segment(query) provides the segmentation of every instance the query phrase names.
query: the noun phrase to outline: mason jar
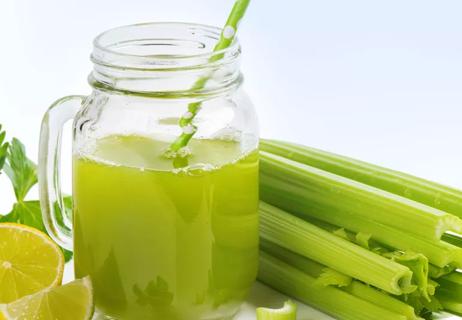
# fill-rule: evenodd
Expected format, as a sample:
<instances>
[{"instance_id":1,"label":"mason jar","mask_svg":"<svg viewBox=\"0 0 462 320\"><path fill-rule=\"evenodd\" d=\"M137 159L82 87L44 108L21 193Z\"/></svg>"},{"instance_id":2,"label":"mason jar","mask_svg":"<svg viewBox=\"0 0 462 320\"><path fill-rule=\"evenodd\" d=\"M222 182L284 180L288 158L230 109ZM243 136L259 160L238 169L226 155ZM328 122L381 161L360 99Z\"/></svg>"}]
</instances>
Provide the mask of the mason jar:
<instances>
[{"instance_id":1,"label":"mason jar","mask_svg":"<svg viewBox=\"0 0 462 320\"><path fill-rule=\"evenodd\" d=\"M98 317L105 319L225 319L234 316L256 278L258 258L258 129L255 111L243 87L243 77L239 69L241 47L236 39L227 49L212 52L221 34L221 29L204 25L184 23L150 23L119 27L103 33L95 39L91 59L95 67L88 79L93 91L89 96L71 96L58 100L45 114L42 125L39 160L40 194L44 221L48 231L61 246L74 252L75 277L91 276ZM62 126L73 118L73 216L66 213L60 186L60 151Z\"/></svg>"}]
</instances>

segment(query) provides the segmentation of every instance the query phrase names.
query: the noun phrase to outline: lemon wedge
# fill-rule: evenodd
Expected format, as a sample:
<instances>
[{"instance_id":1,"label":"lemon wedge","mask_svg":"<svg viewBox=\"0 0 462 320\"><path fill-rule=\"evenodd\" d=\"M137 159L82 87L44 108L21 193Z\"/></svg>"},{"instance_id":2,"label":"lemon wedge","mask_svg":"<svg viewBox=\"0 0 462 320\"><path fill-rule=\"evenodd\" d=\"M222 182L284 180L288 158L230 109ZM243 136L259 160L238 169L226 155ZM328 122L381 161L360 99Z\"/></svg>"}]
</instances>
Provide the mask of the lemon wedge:
<instances>
[{"instance_id":1,"label":"lemon wedge","mask_svg":"<svg viewBox=\"0 0 462 320\"><path fill-rule=\"evenodd\" d=\"M23 225L11 223L0 223L0 304L6 304L44 289L55 287L61 283L64 269L64 259L62 251L57 244L44 233L36 229Z\"/></svg>"}]
</instances>

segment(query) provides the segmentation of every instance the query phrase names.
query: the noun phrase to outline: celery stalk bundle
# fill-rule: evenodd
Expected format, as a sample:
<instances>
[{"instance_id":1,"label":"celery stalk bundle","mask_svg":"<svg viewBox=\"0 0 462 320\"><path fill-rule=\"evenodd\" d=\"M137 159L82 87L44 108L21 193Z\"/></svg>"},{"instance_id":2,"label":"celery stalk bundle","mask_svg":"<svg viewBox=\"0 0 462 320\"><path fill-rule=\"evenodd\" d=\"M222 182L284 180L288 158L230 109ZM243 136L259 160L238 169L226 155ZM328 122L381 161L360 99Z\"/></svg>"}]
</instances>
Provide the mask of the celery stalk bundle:
<instances>
[{"instance_id":1,"label":"celery stalk bundle","mask_svg":"<svg viewBox=\"0 0 462 320\"><path fill-rule=\"evenodd\" d=\"M458 204L462 209L462 192L394 171L322 151L284 142L263 140L261 144L260 179L261 201L260 208L261 265L259 279L265 283L287 294L306 302L339 319L419 319L441 309L462 314L462 274L455 270L462 267L462 239L456 234L462 232L462 210L458 211Z\"/></svg>"},{"instance_id":2,"label":"celery stalk bundle","mask_svg":"<svg viewBox=\"0 0 462 320\"><path fill-rule=\"evenodd\" d=\"M268 152L286 157L299 162L369 185L436 208L450 213L462 218L462 191L400 172L392 170L347 157L334 154L317 149L280 141L268 140L262 140L261 145L262 149Z\"/></svg>"},{"instance_id":3,"label":"celery stalk bundle","mask_svg":"<svg viewBox=\"0 0 462 320\"><path fill-rule=\"evenodd\" d=\"M412 273L407 267L378 255L351 242L326 231L265 203L260 204L260 232L262 238L319 262L333 269L395 294L409 293L416 289L411 284Z\"/></svg>"}]
</instances>

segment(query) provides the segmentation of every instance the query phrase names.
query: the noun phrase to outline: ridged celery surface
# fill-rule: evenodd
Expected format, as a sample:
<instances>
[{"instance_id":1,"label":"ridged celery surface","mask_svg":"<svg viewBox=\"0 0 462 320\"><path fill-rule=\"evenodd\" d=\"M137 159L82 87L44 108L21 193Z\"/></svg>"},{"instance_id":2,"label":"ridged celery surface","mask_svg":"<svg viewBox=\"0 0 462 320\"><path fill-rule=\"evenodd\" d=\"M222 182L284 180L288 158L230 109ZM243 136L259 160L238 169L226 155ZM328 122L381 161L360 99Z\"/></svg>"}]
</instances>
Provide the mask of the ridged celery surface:
<instances>
[{"instance_id":1,"label":"ridged celery surface","mask_svg":"<svg viewBox=\"0 0 462 320\"><path fill-rule=\"evenodd\" d=\"M437 295L442 302L444 305L443 301L447 301L449 300L454 302L458 302L458 304L462 306L462 273L456 271L449 274L443 276L436 280L439 284L439 286L437 289Z\"/></svg>"},{"instance_id":2,"label":"ridged celery surface","mask_svg":"<svg viewBox=\"0 0 462 320\"><path fill-rule=\"evenodd\" d=\"M272 242L262 238L260 241L260 249L273 256L293 266L311 276L315 278L318 284L322 286L327 286L331 285L339 287L347 287L352 281L351 277L327 267L311 259L302 256L280 246Z\"/></svg>"},{"instance_id":3,"label":"ridged celery surface","mask_svg":"<svg viewBox=\"0 0 462 320\"><path fill-rule=\"evenodd\" d=\"M280 155L305 164L355 180L424 204L449 212L462 218L462 191L455 189L407 174L378 166L362 161L312 148L291 143L272 140L260 140L260 146L261 150Z\"/></svg>"},{"instance_id":4,"label":"ridged celery surface","mask_svg":"<svg viewBox=\"0 0 462 320\"><path fill-rule=\"evenodd\" d=\"M396 313L357 297L343 290L330 286L320 286L316 281L316 279L280 260L271 256L261 251L260 258L259 280L268 285L281 292L294 297L340 320L369 320L373 319L388 320L405 320L409 319L405 315Z\"/></svg>"},{"instance_id":5,"label":"ridged celery surface","mask_svg":"<svg viewBox=\"0 0 462 320\"><path fill-rule=\"evenodd\" d=\"M355 234L352 232L318 220L309 220L320 227L358 245L406 266L413 272L412 283L416 285L418 289L410 294L400 298L415 309L419 315L425 309L433 311L437 311L441 309L440 305L434 297L436 287L438 284L429 278L429 265L428 260L423 254L410 251L394 251L371 239L368 234L360 233ZM300 262L301 257L295 258L292 257L293 253L285 251L284 253L282 248L274 248L270 247L269 252L303 271L304 264ZM331 276L327 277L331 282L327 284L334 284L338 283L339 276L334 269L329 273L333 273L335 277ZM433 266L432 271L436 274L441 274L448 271L452 268L440 268ZM261 249L269 246L262 241ZM326 274L322 274L322 278L326 278ZM283 256L279 256L282 251ZM292 261L296 262L294 265Z\"/></svg>"},{"instance_id":6,"label":"ridged celery surface","mask_svg":"<svg viewBox=\"0 0 462 320\"><path fill-rule=\"evenodd\" d=\"M397 229L414 236L433 241L440 239L443 233L450 231L458 232L462 230L462 220L455 216L445 212L367 185L276 155L265 152L260 152L260 180L261 196L263 200L276 205L290 211L297 212L302 207L306 215L308 213L316 218L335 224L347 220L352 221L359 220L370 221Z\"/></svg>"},{"instance_id":7,"label":"ridged celery surface","mask_svg":"<svg viewBox=\"0 0 462 320\"><path fill-rule=\"evenodd\" d=\"M444 309L458 314L462 314L462 273L456 271L449 274L445 275L438 279L439 287L437 287L436 295Z\"/></svg>"},{"instance_id":8,"label":"ridged celery surface","mask_svg":"<svg viewBox=\"0 0 462 320\"><path fill-rule=\"evenodd\" d=\"M442 236L442 240L455 246L462 248L462 239L459 235L451 233L447 233Z\"/></svg>"},{"instance_id":9,"label":"ridged celery surface","mask_svg":"<svg viewBox=\"0 0 462 320\"><path fill-rule=\"evenodd\" d=\"M298 298L341 319L350 319L335 313L335 306L323 305L311 294L306 295L310 287L301 285L307 276L314 291L322 289L335 290L335 294L342 292L395 314L392 319L421 319L416 315L438 317L442 309L462 314L462 220L455 215L462 217L462 192L408 175L352 159L310 148L277 141L263 140L260 145L260 191L262 202L260 207L262 264L260 279L279 290ZM409 272L398 281L392 275L397 264ZM365 319L386 319L385 315L369 316ZM371 259L365 252L387 261ZM362 319L360 315L354 314L351 319ZM367 265L375 267L368 269L364 262L370 258ZM395 268L387 264L395 262ZM337 241L326 235L335 236ZM348 242L352 247L344 246ZM333 298L332 302L341 300Z\"/></svg>"},{"instance_id":10,"label":"ridged celery surface","mask_svg":"<svg viewBox=\"0 0 462 320\"><path fill-rule=\"evenodd\" d=\"M405 315L407 319L421 319L415 315L413 307L389 295L370 286L366 285L347 276L324 266L312 260L299 255L293 252L268 241L263 239L260 244L260 248L264 253L269 255L282 261L314 278L314 282L319 286L336 286L344 290L357 297L393 312L400 314ZM326 281L326 274L331 276Z\"/></svg>"},{"instance_id":11,"label":"ridged celery surface","mask_svg":"<svg viewBox=\"0 0 462 320\"><path fill-rule=\"evenodd\" d=\"M373 288L374 287L369 286L357 281L353 281L349 286L344 289L344 290L357 297L398 314L404 315L408 320L421 319L414 313L414 308L407 304L390 296L385 293Z\"/></svg>"},{"instance_id":12,"label":"ridged celery surface","mask_svg":"<svg viewBox=\"0 0 462 320\"><path fill-rule=\"evenodd\" d=\"M444 309L457 314L462 315L462 302L459 301L461 300L455 300L449 297L445 296L440 296L439 298L440 302Z\"/></svg>"},{"instance_id":13,"label":"ridged celery surface","mask_svg":"<svg viewBox=\"0 0 462 320\"><path fill-rule=\"evenodd\" d=\"M372 252L290 214L271 205L260 202L260 237L296 253L314 260L339 272L397 295L414 291L417 287L411 284L412 273L409 268Z\"/></svg>"},{"instance_id":14,"label":"ridged celery surface","mask_svg":"<svg viewBox=\"0 0 462 320\"><path fill-rule=\"evenodd\" d=\"M373 240L390 247L396 249L421 253L425 255L431 263L440 268L449 269L453 269L456 267L462 267L462 248L442 241L432 241L411 235L403 231L368 220L357 218L351 218L348 216L335 216L329 215L325 217L330 223L311 217L316 215L317 211L310 211L304 206L303 202L297 202L294 199L291 205L292 208L296 207L296 215L320 227L336 234L345 233L344 237L348 236L346 231L342 231L338 226L363 234L370 234ZM292 197L294 190L281 193L279 197ZM359 244L357 233L355 242ZM335 223L336 225L330 224Z\"/></svg>"}]
</instances>

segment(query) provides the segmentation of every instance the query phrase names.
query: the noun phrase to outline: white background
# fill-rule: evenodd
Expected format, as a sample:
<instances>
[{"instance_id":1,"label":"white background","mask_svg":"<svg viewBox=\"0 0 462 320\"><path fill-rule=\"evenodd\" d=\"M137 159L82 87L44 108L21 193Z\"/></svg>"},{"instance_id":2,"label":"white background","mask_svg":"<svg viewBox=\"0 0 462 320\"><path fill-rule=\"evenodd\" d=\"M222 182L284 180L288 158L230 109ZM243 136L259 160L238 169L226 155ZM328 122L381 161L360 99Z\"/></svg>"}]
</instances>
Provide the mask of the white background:
<instances>
[{"instance_id":1,"label":"white background","mask_svg":"<svg viewBox=\"0 0 462 320\"><path fill-rule=\"evenodd\" d=\"M240 39L243 46L243 71L246 77L245 85L258 110L262 136L290 140L356 157L462 188L462 155L460 138L462 134L462 3L458 0L389 0L385 1L329 0L254 0L240 29ZM78 0L0 0L0 121L11 136L19 137L26 145L32 159L36 159L40 119L49 104L63 95L89 93L86 77L91 69L89 58L92 38L101 31L119 25L151 21L187 21L221 25L234 1L228 0ZM3 176L0 180L0 212L8 212L13 195Z\"/></svg>"}]
</instances>

